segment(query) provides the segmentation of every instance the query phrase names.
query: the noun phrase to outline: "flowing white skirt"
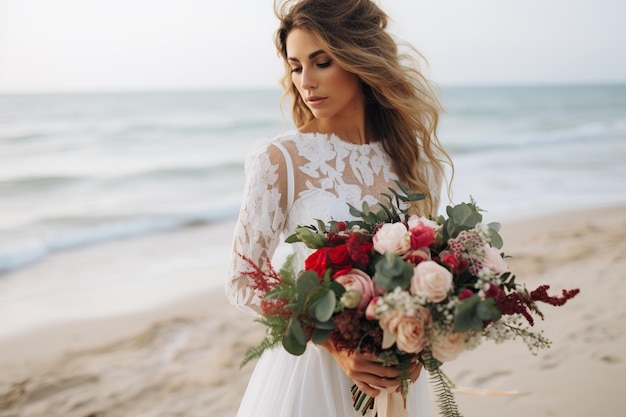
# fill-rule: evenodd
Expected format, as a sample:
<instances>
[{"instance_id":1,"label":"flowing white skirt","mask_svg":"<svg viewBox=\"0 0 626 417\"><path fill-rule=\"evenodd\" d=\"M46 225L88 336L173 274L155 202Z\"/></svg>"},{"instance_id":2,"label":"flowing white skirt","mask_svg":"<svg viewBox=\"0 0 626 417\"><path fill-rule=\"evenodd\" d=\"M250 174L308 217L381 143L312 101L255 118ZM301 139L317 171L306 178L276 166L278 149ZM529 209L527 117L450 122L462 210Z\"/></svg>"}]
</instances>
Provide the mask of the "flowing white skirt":
<instances>
[{"instance_id":1,"label":"flowing white skirt","mask_svg":"<svg viewBox=\"0 0 626 417\"><path fill-rule=\"evenodd\" d=\"M338 366L335 360L326 350L310 343L302 356L294 356L286 352L282 347L266 351L257 364L244 395L237 417L361 417L360 412L354 411L350 390L353 383ZM426 370L422 370L419 379L411 386L407 399L407 411L410 417L432 417L427 381L428 377Z\"/></svg>"}]
</instances>

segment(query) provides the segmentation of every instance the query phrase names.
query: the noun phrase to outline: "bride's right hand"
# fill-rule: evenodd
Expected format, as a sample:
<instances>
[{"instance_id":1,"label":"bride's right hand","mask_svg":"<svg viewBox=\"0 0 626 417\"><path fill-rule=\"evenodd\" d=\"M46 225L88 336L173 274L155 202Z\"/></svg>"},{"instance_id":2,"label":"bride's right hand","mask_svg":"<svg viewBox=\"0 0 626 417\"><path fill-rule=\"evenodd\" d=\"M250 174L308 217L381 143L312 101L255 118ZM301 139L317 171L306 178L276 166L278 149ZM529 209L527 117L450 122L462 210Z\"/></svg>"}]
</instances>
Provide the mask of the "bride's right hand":
<instances>
[{"instance_id":1,"label":"bride's right hand","mask_svg":"<svg viewBox=\"0 0 626 417\"><path fill-rule=\"evenodd\" d=\"M337 350L329 340L322 345L334 358L342 370L357 386L362 392L372 397L377 396L381 391L374 387L381 387L386 388L399 386L401 382L399 379L400 372L395 366L385 367L379 358L355 352L349 353L344 350Z\"/></svg>"}]
</instances>

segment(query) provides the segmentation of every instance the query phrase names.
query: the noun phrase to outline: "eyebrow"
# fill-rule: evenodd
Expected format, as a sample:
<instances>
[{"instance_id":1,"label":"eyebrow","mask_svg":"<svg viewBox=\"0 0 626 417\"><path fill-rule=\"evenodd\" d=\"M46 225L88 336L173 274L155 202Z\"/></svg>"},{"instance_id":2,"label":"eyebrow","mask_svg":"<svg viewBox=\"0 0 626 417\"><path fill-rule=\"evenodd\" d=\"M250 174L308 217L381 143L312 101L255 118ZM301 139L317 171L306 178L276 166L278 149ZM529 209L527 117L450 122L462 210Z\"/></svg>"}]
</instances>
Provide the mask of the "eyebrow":
<instances>
[{"instance_id":1,"label":"eyebrow","mask_svg":"<svg viewBox=\"0 0 626 417\"><path fill-rule=\"evenodd\" d=\"M308 58L309 60L313 59L319 55L325 53L327 53L323 50L319 50L309 54ZM300 62L299 59L298 59L294 57L288 57L287 60L290 61Z\"/></svg>"}]
</instances>

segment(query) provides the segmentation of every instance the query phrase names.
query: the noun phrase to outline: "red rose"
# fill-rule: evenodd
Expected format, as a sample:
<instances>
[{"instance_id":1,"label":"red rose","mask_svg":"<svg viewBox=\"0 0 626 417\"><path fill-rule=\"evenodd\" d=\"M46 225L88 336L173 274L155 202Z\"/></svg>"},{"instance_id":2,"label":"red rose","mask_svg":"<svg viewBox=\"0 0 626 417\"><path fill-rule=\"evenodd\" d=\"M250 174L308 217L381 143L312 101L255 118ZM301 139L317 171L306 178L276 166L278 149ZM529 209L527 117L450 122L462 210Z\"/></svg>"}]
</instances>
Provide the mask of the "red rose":
<instances>
[{"instance_id":1,"label":"red rose","mask_svg":"<svg viewBox=\"0 0 626 417\"><path fill-rule=\"evenodd\" d=\"M411 249L415 250L421 248L428 247L435 242L435 231L433 228L427 227L418 222L418 225L410 229L410 233Z\"/></svg>"},{"instance_id":2,"label":"red rose","mask_svg":"<svg viewBox=\"0 0 626 417\"><path fill-rule=\"evenodd\" d=\"M441 259L442 263L447 265L455 272L453 273L459 274L467 268L468 264L467 260L460 258L455 257L452 253L447 252L442 254Z\"/></svg>"},{"instance_id":3,"label":"red rose","mask_svg":"<svg viewBox=\"0 0 626 417\"><path fill-rule=\"evenodd\" d=\"M309 256L305 261L305 270L311 270L317 273L321 279L324 275L328 266L329 248L327 247L323 247L318 249Z\"/></svg>"},{"instance_id":4,"label":"red rose","mask_svg":"<svg viewBox=\"0 0 626 417\"><path fill-rule=\"evenodd\" d=\"M329 256L332 268L335 272L333 274L333 278L335 278L346 273L352 269L351 259L348 252L347 248L348 247L344 244L331 248L330 247Z\"/></svg>"}]
</instances>

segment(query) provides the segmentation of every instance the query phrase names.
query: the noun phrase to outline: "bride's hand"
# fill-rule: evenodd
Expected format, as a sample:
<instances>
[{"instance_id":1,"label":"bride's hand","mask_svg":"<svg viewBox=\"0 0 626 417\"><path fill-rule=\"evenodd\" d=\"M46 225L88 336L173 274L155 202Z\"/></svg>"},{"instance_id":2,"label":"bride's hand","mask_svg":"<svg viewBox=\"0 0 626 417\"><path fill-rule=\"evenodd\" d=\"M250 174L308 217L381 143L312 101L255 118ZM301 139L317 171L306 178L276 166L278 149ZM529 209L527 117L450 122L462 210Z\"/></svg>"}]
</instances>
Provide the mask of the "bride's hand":
<instances>
[{"instance_id":1,"label":"bride's hand","mask_svg":"<svg viewBox=\"0 0 626 417\"><path fill-rule=\"evenodd\" d=\"M397 387L401 389L400 371L395 366L384 366L381 360L376 357L355 352L349 353L344 350L336 350L331 342L326 342L322 346L327 349L337 362L342 371L352 380L362 392L372 397L377 396L381 391L373 386L386 388ZM412 382L416 380L419 375L422 365L418 362L414 362L409 369L409 375Z\"/></svg>"}]
</instances>

